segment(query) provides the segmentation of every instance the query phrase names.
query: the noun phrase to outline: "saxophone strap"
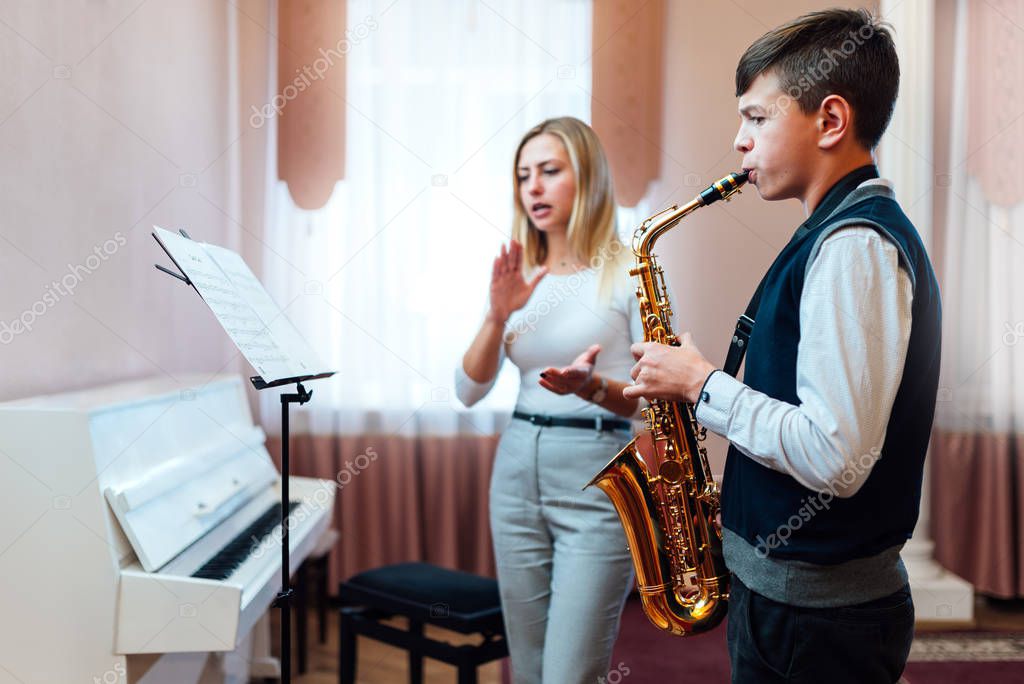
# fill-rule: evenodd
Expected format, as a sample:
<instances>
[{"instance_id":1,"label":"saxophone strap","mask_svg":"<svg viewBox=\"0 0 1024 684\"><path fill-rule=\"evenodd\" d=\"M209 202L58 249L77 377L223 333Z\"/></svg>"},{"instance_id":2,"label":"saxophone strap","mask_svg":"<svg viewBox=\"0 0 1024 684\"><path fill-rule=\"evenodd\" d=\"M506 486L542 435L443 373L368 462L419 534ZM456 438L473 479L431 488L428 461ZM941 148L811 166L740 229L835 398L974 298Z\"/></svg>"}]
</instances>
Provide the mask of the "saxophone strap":
<instances>
[{"instance_id":1,"label":"saxophone strap","mask_svg":"<svg viewBox=\"0 0 1024 684\"><path fill-rule=\"evenodd\" d=\"M872 163L858 168L845 176L831 188L808 219L798 227L790 241L798 240L829 218L846 197L862 183L868 180L879 177L878 170ZM758 310L766 282L776 263L774 261L761 280L745 311L738 319L723 368L727 374L736 377L745 356L754 327Z\"/></svg>"},{"instance_id":2,"label":"saxophone strap","mask_svg":"<svg viewBox=\"0 0 1024 684\"><path fill-rule=\"evenodd\" d=\"M747 346L755 324L755 318L768 274L767 272L760 282L744 313L738 318L723 369L729 375L736 377L746 352Z\"/></svg>"}]
</instances>

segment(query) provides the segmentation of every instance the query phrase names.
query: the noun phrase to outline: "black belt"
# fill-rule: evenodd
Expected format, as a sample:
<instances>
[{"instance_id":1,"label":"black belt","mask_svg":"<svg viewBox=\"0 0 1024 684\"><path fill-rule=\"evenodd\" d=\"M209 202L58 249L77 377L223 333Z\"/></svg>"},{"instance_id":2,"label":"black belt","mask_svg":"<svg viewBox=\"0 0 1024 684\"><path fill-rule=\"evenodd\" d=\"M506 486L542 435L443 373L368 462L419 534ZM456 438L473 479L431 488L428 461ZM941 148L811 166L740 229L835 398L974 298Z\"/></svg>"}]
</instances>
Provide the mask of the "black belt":
<instances>
[{"instance_id":1,"label":"black belt","mask_svg":"<svg viewBox=\"0 0 1024 684\"><path fill-rule=\"evenodd\" d=\"M629 421L617 419L606 419L600 416L594 419L582 418L566 418L535 414L529 414L515 410L512 417L526 421L532 424L547 427L569 427L601 431L628 430L632 428Z\"/></svg>"}]
</instances>

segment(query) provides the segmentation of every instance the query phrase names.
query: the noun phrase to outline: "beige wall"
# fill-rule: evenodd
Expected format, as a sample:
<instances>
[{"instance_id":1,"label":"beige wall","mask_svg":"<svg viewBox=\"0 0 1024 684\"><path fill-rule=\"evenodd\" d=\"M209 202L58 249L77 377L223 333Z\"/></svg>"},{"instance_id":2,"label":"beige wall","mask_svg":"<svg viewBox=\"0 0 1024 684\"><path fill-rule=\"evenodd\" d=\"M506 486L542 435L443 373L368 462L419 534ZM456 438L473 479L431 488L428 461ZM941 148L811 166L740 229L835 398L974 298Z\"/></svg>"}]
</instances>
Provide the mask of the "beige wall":
<instances>
[{"instance_id":1,"label":"beige wall","mask_svg":"<svg viewBox=\"0 0 1024 684\"><path fill-rule=\"evenodd\" d=\"M650 191L655 208L684 203L717 178L739 169L741 155L732 148L738 122L734 92L734 72L738 59L749 44L770 29L807 11L835 6L836 2L807 0L781 0L770 3L744 1L711 3L670 0L668 6L665 79L666 85L662 179ZM681 330L692 330L697 345L712 363L722 365L737 317L742 313L758 281L804 217L801 206L795 201L768 203L759 198L755 188L749 188L727 205L718 204L693 214L660 242L659 252L675 295L675 311ZM727 443L713 434L708 440L713 471L721 473Z\"/></svg>"},{"instance_id":2,"label":"beige wall","mask_svg":"<svg viewBox=\"0 0 1024 684\"><path fill-rule=\"evenodd\" d=\"M249 101L258 104L265 100L267 0L233 3L187 0L179 2L54 2L4 3L0 8L0 165L0 365L3 371L0 399L88 386L125 378L179 373L184 370L237 371L242 368L198 295L152 267L167 261L150 235L152 223L169 228L186 227L195 238L240 247L252 258L262 230L265 131L246 124ZM32 330L12 335L11 323L36 306ZM50 285L66 277L74 292Z\"/></svg>"}]
</instances>

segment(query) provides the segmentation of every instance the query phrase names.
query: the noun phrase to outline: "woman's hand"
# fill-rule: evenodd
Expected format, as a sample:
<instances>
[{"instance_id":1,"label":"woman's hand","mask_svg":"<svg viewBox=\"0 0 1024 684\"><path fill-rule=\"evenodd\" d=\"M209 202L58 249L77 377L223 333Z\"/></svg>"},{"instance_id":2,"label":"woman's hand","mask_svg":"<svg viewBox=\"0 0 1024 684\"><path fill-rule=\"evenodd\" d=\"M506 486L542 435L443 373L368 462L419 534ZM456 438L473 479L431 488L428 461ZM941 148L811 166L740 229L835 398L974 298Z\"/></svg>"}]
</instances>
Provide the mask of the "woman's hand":
<instances>
[{"instance_id":1,"label":"woman's hand","mask_svg":"<svg viewBox=\"0 0 1024 684\"><path fill-rule=\"evenodd\" d=\"M546 389L560 395L580 392L585 387L589 384L593 375L595 360L601 349L600 345L594 344L581 354L568 366L559 369L552 367L546 368L541 374L540 385Z\"/></svg>"},{"instance_id":2,"label":"woman's hand","mask_svg":"<svg viewBox=\"0 0 1024 684\"><path fill-rule=\"evenodd\" d=\"M540 281L547 273L547 267L541 268L528 283L523 277L521 270L523 249L521 244L512 239L508 248L502 245L500 255L493 261L490 289L490 308L487 317L503 326L512 313L522 308L527 302Z\"/></svg>"}]
</instances>

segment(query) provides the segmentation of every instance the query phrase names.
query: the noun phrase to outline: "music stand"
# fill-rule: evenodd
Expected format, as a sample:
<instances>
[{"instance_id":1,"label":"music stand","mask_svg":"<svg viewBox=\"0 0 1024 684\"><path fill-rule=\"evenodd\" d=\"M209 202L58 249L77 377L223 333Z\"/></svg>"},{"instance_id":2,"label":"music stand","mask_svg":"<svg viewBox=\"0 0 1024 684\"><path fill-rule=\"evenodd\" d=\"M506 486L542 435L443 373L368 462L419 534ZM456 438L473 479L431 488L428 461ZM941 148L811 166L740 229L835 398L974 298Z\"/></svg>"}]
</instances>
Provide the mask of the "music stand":
<instances>
[{"instance_id":1,"label":"music stand","mask_svg":"<svg viewBox=\"0 0 1024 684\"><path fill-rule=\"evenodd\" d=\"M281 393L281 526L282 530L281 543L282 585L274 604L280 609L281 675L281 684L291 684L291 606L294 593L290 582L290 555L288 518L290 501L289 488L290 465L289 457L290 434L289 430L290 404L304 404L311 400L312 391L304 389L303 382L331 377L335 371L326 371L313 374L277 379L268 382L258 375L249 378L256 391L296 384L296 393ZM196 291L202 298L202 293L171 253L166 245L153 233L154 238L181 273L177 273L156 263L157 269L182 281ZM179 229L180 236L192 240L185 230Z\"/></svg>"}]
</instances>

